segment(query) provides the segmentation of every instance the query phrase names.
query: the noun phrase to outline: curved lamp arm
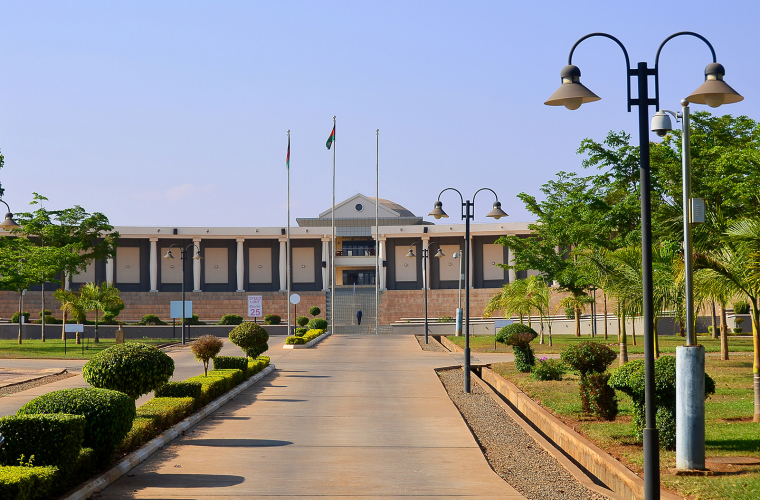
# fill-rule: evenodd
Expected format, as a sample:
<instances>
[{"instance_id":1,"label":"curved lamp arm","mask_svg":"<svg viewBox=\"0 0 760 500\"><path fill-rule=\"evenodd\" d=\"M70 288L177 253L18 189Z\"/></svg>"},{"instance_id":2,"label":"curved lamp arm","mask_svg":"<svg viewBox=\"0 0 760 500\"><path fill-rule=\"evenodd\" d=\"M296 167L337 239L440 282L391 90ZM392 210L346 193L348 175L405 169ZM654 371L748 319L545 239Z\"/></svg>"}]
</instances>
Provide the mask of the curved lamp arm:
<instances>
[{"instance_id":1,"label":"curved lamp arm","mask_svg":"<svg viewBox=\"0 0 760 500\"><path fill-rule=\"evenodd\" d=\"M631 88L630 84L631 68L629 56L627 51L623 44L615 37L606 33L600 32L596 32L584 36L577 41L573 46L570 51L568 59L568 65L572 65L572 57L575 50L578 45L585 40L592 37L603 37L611 39L619 45L623 52L625 57L626 65L627 98L628 111L631 112Z\"/></svg>"},{"instance_id":2,"label":"curved lamp arm","mask_svg":"<svg viewBox=\"0 0 760 500\"><path fill-rule=\"evenodd\" d=\"M713 64L717 62L715 50L709 41L701 35L697 33L689 31L683 31L671 35L664 40L660 45L657 51L655 59L655 88L656 110L659 111L659 85L658 68L660 52L666 43L672 39L677 37L686 35L695 37L703 41L707 45L711 52Z\"/></svg>"},{"instance_id":3,"label":"curved lamp arm","mask_svg":"<svg viewBox=\"0 0 760 500\"><path fill-rule=\"evenodd\" d=\"M438 197L438 201L440 201L440 198L442 194L446 191L451 190L455 191L460 197L461 203L464 204L464 199L460 191L455 188L449 187L444 189L439 193Z\"/></svg>"},{"instance_id":4,"label":"curved lamp arm","mask_svg":"<svg viewBox=\"0 0 760 500\"><path fill-rule=\"evenodd\" d=\"M473 196L472 200L474 205L475 198L479 192L484 191L482 190L487 190L493 193L496 199L497 202L498 200L498 196L494 190L490 188L485 187L477 190Z\"/></svg>"},{"instance_id":5,"label":"curved lamp arm","mask_svg":"<svg viewBox=\"0 0 760 500\"><path fill-rule=\"evenodd\" d=\"M3 200L1 198L0 201L1 202L6 206L9 213L11 212L11 211L8 204Z\"/></svg>"}]
</instances>

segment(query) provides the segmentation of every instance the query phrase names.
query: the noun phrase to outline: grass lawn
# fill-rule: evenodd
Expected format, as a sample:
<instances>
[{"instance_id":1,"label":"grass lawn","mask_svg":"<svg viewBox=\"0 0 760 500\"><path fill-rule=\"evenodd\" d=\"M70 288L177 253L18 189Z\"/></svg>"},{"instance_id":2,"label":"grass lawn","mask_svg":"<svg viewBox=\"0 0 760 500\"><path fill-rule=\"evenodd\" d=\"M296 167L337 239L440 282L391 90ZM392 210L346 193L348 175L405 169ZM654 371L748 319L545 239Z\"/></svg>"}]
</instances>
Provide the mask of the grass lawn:
<instances>
[{"instance_id":1,"label":"grass lawn","mask_svg":"<svg viewBox=\"0 0 760 500\"><path fill-rule=\"evenodd\" d=\"M545 337L545 344L539 344L537 339L532 342L531 346L537 354L559 353L570 346L580 342L595 341L616 345L611 346L614 351L619 352L616 335L609 335L608 341L602 336L597 335L594 339L587 335L579 337L564 334L552 336L553 346L548 346L548 336ZM494 336L490 336L470 336L470 347L473 352L482 352L486 353L501 352L512 353L512 347L497 343L494 351ZM729 352L753 352L752 337L737 337L729 336L728 340ZM676 346L685 345L685 337L659 336L659 352L674 354ZM720 340L707 336L698 336L698 343L704 346L707 353L713 352L720 353ZM627 337L628 341L627 350L629 355L634 354L643 354L643 338L637 335L635 346L633 344L630 332ZM464 337L446 336L450 340L464 349Z\"/></svg>"},{"instance_id":2,"label":"grass lawn","mask_svg":"<svg viewBox=\"0 0 760 500\"><path fill-rule=\"evenodd\" d=\"M725 456L750 456L760 458L760 423L753 423L752 356L745 354L732 356L731 361L722 361L713 357L706 358L706 370L716 382L716 393L706 401L706 457ZM563 381L535 382L528 375L517 372L513 363L494 364L494 370L507 378L569 425L580 432L635 471L641 473L643 469L642 445L636 441L632 420L631 401L628 396L618 393L620 413L614 422L600 422L581 415L578 391L579 378L575 375L566 375ZM664 486L685 496L694 495L699 499L757 500L760 496L760 466L707 466L717 474L713 476L676 476L669 471L675 467L675 451L660 450L661 480Z\"/></svg>"},{"instance_id":3,"label":"grass lawn","mask_svg":"<svg viewBox=\"0 0 760 500\"><path fill-rule=\"evenodd\" d=\"M91 339L85 340L84 344L76 345L74 340L68 340L66 352L64 356L64 343L58 335L57 338L48 338L44 343L40 340L24 340L20 346L17 340L0 340L0 359L38 359L42 358L59 359L89 359L95 354L115 344L115 339L101 339L96 345ZM138 342L153 345L164 344L172 341L172 339L127 339L126 342Z\"/></svg>"}]
</instances>

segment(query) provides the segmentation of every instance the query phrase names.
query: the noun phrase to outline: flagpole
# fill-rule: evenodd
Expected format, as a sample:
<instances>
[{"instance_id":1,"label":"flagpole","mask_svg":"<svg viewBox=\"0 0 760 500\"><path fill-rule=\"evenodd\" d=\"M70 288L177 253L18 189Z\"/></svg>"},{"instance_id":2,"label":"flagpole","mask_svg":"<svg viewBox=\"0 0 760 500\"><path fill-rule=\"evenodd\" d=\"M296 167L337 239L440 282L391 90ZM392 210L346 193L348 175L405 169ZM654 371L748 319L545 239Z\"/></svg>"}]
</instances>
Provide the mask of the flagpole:
<instances>
[{"instance_id":1,"label":"flagpole","mask_svg":"<svg viewBox=\"0 0 760 500\"><path fill-rule=\"evenodd\" d=\"M376 284L375 305L375 333L377 336L379 329L379 280L378 280L380 271L379 266L379 129L376 129L376 209L376 218L375 249L376 258L375 261L376 269L375 280Z\"/></svg>"},{"instance_id":2,"label":"flagpole","mask_svg":"<svg viewBox=\"0 0 760 500\"><path fill-rule=\"evenodd\" d=\"M336 335L335 324L335 277L335 266L334 261L336 253L335 219L334 209L335 207L335 160L336 156L335 149L335 137L333 137L332 145L333 155L332 182L332 207L331 212L332 242L331 269L331 333ZM334 125L333 130L334 132L336 128L336 116L333 116Z\"/></svg>"},{"instance_id":3,"label":"flagpole","mask_svg":"<svg viewBox=\"0 0 760 500\"><path fill-rule=\"evenodd\" d=\"M291 336L291 310L290 306L291 286L291 266L290 229L290 171L289 167L290 151L290 129L288 132L287 173L287 241L286 245L287 259L287 268L286 272L287 288L287 298L286 303L288 314L288 328L287 335Z\"/></svg>"}]
</instances>

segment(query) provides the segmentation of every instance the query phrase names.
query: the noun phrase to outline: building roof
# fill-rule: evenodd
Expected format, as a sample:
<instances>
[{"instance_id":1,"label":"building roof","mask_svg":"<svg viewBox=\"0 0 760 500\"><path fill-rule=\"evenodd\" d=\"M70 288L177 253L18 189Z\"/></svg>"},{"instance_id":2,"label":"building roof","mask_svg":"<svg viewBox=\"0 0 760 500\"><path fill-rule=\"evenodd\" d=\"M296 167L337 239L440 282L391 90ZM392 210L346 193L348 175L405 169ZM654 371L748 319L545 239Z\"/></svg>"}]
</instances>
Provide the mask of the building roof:
<instances>
[{"instance_id":1,"label":"building roof","mask_svg":"<svg viewBox=\"0 0 760 500\"><path fill-rule=\"evenodd\" d=\"M400 217L416 217L413 213L404 207L392 201L386 199L378 198L380 205L385 207L398 213ZM374 197L367 197L374 202L377 199Z\"/></svg>"}]
</instances>

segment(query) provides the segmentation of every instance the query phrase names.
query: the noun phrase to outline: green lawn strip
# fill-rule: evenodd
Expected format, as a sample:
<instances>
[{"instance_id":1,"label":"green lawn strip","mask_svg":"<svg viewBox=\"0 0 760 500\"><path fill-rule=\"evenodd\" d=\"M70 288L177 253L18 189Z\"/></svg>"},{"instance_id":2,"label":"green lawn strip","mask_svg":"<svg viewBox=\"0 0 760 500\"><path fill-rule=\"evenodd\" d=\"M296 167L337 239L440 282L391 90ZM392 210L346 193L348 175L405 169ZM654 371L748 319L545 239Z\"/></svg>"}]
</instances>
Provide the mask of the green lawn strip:
<instances>
[{"instance_id":1,"label":"green lawn strip","mask_svg":"<svg viewBox=\"0 0 760 500\"><path fill-rule=\"evenodd\" d=\"M537 355L546 354L558 354L570 346L580 342L591 341L602 342L608 344L613 344L612 349L618 351L617 335L610 335L606 341L602 336L591 337L587 335L576 337L572 335L553 335L553 346L548 346L548 336L545 336L545 344L539 344L538 338L530 344ZM512 353L512 347L497 343L494 351L494 336L470 336L470 347L472 352L495 353ZM685 344L685 337L659 336L659 351L664 354L674 354L676 346ZM752 337L729 337L728 344L730 352L753 352ZM705 347L707 353L720 353L720 340L707 337L700 336L697 341ZM633 345L631 336L629 332L627 350L629 354L643 354L643 339L637 336L637 345ZM446 336L449 340L463 348L464 344L464 337Z\"/></svg>"},{"instance_id":2,"label":"green lawn strip","mask_svg":"<svg viewBox=\"0 0 760 500\"><path fill-rule=\"evenodd\" d=\"M706 370L716 382L716 393L706 401L706 457L725 456L751 456L760 458L760 423L751 422L753 411L752 376L752 357L747 355L736 355L728 362L712 357L706 358ZM620 413L614 422L597 421L581 415L578 391L579 376L570 374L561 381L536 382L530 379L528 374L518 373L513 363L500 363L493 365L494 370L520 387L523 391L572 427L577 429L602 448L621 460L632 469L640 473L643 467L642 445L636 441L631 415L631 399L618 391ZM719 470L720 474L713 476L676 476L668 471L675 468L675 452L660 450L662 485L683 495L698 495L699 499L755 500L760 497L760 466L728 466Z\"/></svg>"},{"instance_id":3,"label":"green lawn strip","mask_svg":"<svg viewBox=\"0 0 760 500\"><path fill-rule=\"evenodd\" d=\"M0 340L0 359L89 359L97 353L116 344L114 339L102 339L96 344L91 338L82 344L77 345L74 340L68 340L66 344L66 352L64 356L64 343L57 334L55 338L48 338L44 343L40 340L24 340L20 346L17 340ZM147 339L127 339L126 343L137 342L152 345L165 344L174 341L170 339Z\"/></svg>"}]
</instances>

